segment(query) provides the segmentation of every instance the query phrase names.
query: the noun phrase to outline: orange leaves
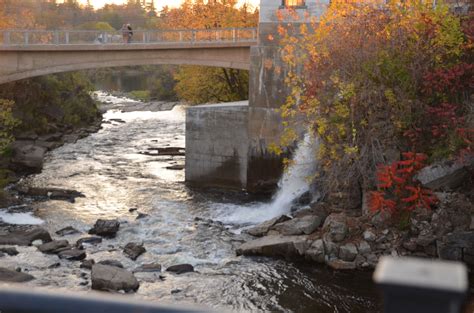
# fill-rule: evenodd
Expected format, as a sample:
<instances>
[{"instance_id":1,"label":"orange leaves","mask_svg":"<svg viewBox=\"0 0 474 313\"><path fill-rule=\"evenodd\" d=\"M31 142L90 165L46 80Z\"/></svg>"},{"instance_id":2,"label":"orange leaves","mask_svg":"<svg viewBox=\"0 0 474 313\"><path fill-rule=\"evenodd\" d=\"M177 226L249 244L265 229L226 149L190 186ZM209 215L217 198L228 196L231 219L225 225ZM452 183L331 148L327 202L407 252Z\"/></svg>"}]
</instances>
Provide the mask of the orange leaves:
<instances>
[{"instance_id":1,"label":"orange leaves","mask_svg":"<svg viewBox=\"0 0 474 313\"><path fill-rule=\"evenodd\" d=\"M388 165L380 165L377 172L377 178L378 182L377 186L379 190L371 193L370 200L370 208L372 212L383 211L387 211L393 215L405 212L409 212L417 208L421 208L430 209L432 205L436 203L437 199L431 190L422 187L420 183L415 178L418 172L424 167L427 156L421 153L408 152L402 153L403 159Z\"/></svg>"}]
</instances>

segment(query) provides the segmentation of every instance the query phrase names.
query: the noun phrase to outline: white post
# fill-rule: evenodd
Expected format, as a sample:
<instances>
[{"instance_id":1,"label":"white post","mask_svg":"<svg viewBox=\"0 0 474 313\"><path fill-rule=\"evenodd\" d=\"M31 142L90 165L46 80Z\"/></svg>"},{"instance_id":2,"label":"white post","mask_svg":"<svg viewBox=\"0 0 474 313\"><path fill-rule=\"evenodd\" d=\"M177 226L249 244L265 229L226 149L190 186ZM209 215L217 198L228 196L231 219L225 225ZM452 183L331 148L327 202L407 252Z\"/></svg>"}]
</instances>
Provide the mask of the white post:
<instances>
[{"instance_id":1,"label":"white post","mask_svg":"<svg viewBox=\"0 0 474 313\"><path fill-rule=\"evenodd\" d=\"M24 34L25 45L28 45L29 43L29 33L27 30Z\"/></svg>"},{"instance_id":2,"label":"white post","mask_svg":"<svg viewBox=\"0 0 474 313\"><path fill-rule=\"evenodd\" d=\"M10 40L11 34L10 36L10 31L6 31L4 34L4 43L5 45L9 45L10 44Z\"/></svg>"},{"instance_id":3,"label":"white post","mask_svg":"<svg viewBox=\"0 0 474 313\"><path fill-rule=\"evenodd\" d=\"M232 37L234 42L236 42L237 39L236 34L236 29L234 29L236 28L232 29Z\"/></svg>"},{"instance_id":4,"label":"white post","mask_svg":"<svg viewBox=\"0 0 474 313\"><path fill-rule=\"evenodd\" d=\"M69 31L66 31L65 34L65 43L68 44L69 44Z\"/></svg>"},{"instance_id":5,"label":"white post","mask_svg":"<svg viewBox=\"0 0 474 313\"><path fill-rule=\"evenodd\" d=\"M468 290L468 285L467 268L463 263L446 261L437 261L415 258L401 258L383 257L378 264L374 276L374 280L378 286L382 289L384 297L384 313L460 313L462 305Z\"/></svg>"}]
</instances>

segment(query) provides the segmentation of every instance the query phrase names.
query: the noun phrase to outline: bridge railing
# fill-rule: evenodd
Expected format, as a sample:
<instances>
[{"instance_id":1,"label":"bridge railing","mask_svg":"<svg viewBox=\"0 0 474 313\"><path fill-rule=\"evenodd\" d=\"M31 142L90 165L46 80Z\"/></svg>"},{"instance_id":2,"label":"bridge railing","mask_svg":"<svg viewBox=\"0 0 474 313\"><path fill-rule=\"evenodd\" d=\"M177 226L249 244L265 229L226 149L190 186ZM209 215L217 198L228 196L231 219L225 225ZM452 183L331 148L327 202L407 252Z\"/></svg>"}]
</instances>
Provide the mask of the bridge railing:
<instances>
[{"instance_id":1,"label":"bridge railing","mask_svg":"<svg viewBox=\"0 0 474 313\"><path fill-rule=\"evenodd\" d=\"M255 41L257 38L257 28L224 28L222 29L206 29L184 30L134 30L130 42L123 36L121 31L98 31L76 30L4 30L0 32L0 45L7 46L51 45L89 45L124 44L128 43L137 44L189 43L210 42L236 42Z\"/></svg>"}]
</instances>

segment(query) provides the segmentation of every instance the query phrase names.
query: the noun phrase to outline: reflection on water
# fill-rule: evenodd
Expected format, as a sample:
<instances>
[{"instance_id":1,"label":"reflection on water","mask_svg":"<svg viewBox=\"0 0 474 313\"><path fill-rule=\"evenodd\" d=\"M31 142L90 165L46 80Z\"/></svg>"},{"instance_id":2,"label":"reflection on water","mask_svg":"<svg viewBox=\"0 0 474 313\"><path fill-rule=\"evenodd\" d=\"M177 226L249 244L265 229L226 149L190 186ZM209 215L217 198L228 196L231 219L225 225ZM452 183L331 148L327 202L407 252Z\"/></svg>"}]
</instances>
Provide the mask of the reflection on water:
<instances>
[{"instance_id":1,"label":"reflection on water","mask_svg":"<svg viewBox=\"0 0 474 313\"><path fill-rule=\"evenodd\" d=\"M98 261L106 259L120 260L128 270L132 270L142 264L158 262L165 268L176 263L192 263L197 272L179 276L167 273L161 279L157 273L135 273L142 286L134 296L153 301L179 303L196 303L226 311L327 312L379 312L378 301L373 289L369 273L335 273L323 267L262 258L236 257L234 250L246 239L245 235L235 234L229 226L206 220L217 216L225 217L227 207L230 213L248 208L249 196L241 194L190 190L184 185L184 171L165 169L169 165L183 164L184 156L149 156L141 153L150 148L169 147L184 147L184 108L178 107L169 112L108 112L104 118L109 121L101 131L73 144L66 145L49 154L43 173L30 178L30 185L75 189L85 194L86 198L78 198L75 203L48 201L35 204L39 217L45 221L44 226L52 233L66 226L72 226L85 233L98 218L119 218L121 225L117 238L87 248L88 257ZM31 285L90 291L90 272L79 268L79 263L60 260L55 256L41 254L33 247L21 247L19 256L2 258L3 266L22 267L38 278ZM143 242L148 251L136 261L132 261L123 255L122 248L130 241ZM136 219L137 213L128 211L136 207L139 212L149 214L148 218ZM86 234L66 236L71 243ZM53 266L59 262L61 266Z\"/></svg>"}]
</instances>

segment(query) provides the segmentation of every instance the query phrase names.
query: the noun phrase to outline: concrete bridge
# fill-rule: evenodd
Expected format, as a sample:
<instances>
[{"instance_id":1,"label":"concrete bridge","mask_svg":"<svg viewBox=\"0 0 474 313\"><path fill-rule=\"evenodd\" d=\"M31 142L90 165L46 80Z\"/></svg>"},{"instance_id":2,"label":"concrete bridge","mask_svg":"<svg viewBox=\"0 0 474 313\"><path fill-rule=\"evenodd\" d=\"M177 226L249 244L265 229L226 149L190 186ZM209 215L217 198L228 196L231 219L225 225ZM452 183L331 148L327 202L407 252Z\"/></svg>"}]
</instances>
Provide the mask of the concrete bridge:
<instances>
[{"instance_id":1,"label":"concrete bridge","mask_svg":"<svg viewBox=\"0 0 474 313\"><path fill-rule=\"evenodd\" d=\"M257 28L235 28L233 29L158 31L135 31L130 43L124 43L121 34L116 32L78 31L46 31L4 30L1 35L0 56L0 84L22 79L49 74L79 70L108 67L164 64L209 66L249 70L250 66L250 48L257 44Z\"/></svg>"}]
</instances>

